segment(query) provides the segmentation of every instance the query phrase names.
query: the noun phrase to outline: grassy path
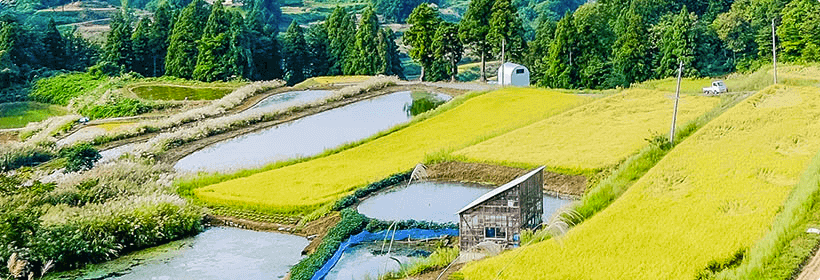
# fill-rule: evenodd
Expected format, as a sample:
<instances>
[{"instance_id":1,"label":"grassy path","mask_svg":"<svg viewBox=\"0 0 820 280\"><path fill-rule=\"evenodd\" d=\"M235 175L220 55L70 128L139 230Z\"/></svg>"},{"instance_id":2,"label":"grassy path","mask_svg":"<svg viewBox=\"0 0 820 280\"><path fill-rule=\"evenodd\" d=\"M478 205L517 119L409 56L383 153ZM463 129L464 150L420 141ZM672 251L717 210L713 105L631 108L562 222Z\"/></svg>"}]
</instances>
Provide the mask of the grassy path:
<instances>
[{"instance_id":1,"label":"grassy path","mask_svg":"<svg viewBox=\"0 0 820 280\"><path fill-rule=\"evenodd\" d=\"M469 279L692 279L714 260L731 261L738 253L751 246L765 234L779 209L813 156L820 147L820 99L815 88L788 86L767 88L733 108L708 124L675 148L621 197L606 209L572 230L563 238L539 243L467 266L463 271Z\"/></svg>"},{"instance_id":2,"label":"grassy path","mask_svg":"<svg viewBox=\"0 0 820 280\"><path fill-rule=\"evenodd\" d=\"M391 174L411 169L415 164L423 161L428 154L449 151L464 147L479 140L488 138L557 114L586 102L592 98L563 94L548 90L508 88L470 98L464 95L432 113L442 112L405 128L350 149L327 156L195 189L194 195L205 202L235 206L243 206L277 212L288 211L309 211L323 204L329 203L362 185L379 180Z\"/></svg>"}]
</instances>

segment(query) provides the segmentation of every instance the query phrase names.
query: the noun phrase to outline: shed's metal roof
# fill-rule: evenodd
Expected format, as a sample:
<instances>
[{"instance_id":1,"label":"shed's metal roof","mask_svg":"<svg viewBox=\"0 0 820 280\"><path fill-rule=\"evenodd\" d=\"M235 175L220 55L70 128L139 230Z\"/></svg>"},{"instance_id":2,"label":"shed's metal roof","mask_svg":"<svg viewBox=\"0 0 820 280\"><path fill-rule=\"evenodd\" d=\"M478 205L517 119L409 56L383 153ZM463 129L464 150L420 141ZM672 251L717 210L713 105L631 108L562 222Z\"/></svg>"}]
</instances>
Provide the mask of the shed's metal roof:
<instances>
[{"instance_id":1,"label":"shed's metal roof","mask_svg":"<svg viewBox=\"0 0 820 280\"><path fill-rule=\"evenodd\" d=\"M532 176L545 168L545 166L541 166L523 175L518 177L507 183L483 195L472 202L457 212L459 214L478 205L515 186L521 183Z\"/></svg>"}]
</instances>

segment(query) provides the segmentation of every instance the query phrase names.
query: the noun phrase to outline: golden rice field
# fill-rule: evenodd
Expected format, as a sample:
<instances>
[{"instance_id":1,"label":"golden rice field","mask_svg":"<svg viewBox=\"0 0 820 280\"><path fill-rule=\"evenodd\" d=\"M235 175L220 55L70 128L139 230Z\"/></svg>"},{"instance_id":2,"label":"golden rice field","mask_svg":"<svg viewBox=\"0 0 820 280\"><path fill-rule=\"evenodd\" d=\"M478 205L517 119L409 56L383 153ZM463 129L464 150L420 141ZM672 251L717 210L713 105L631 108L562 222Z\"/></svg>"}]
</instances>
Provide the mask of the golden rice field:
<instances>
[{"instance_id":1,"label":"golden rice field","mask_svg":"<svg viewBox=\"0 0 820 280\"><path fill-rule=\"evenodd\" d=\"M367 80L372 78L372 76L354 75L348 76L327 76L313 77L306 80L294 86L294 88L306 88L314 86L348 83L356 83L363 82Z\"/></svg>"},{"instance_id":2,"label":"golden rice field","mask_svg":"<svg viewBox=\"0 0 820 280\"><path fill-rule=\"evenodd\" d=\"M509 131L557 114L589 101L589 97L564 94L549 90L535 89L508 88L473 97L455 107L387 135L335 154L195 189L195 195L206 202L260 208L270 211L306 211L335 200L362 185L382 179L392 174L412 169L414 165L424 160L427 154L457 149L483 139ZM461 96L450 102L458 102L469 96Z\"/></svg>"},{"instance_id":3,"label":"golden rice field","mask_svg":"<svg viewBox=\"0 0 820 280\"><path fill-rule=\"evenodd\" d=\"M652 132L667 134L670 128L674 103L673 96L665 92L641 89L630 89L516 130L455 152L456 155L465 156L471 160L491 162L512 162L533 165L546 165L552 167L579 171L596 170L615 165L648 144L646 139L652 137ZM679 103L678 124L681 125L700 116L720 103L720 98L689 95L684 95Z\"/></svg>"},{"instance_id":4,"label":"golden rice field","mask_svg":"<svg viewBox=\"0 0 820 280\"><path fill-rule=\"evenodd\" d=\"M558 239L539 243L506 253L500 256L468 265L463 271L469 279L692 279L712 261L728 259L740 250L751 247L766 233L779 209L813 156L820 148L820 98L815 87L772 86L754 95L714 120L676 147L632 187L610 206ZM500 277L495 276L506 265Z\"/></svg>"}]
</instances>

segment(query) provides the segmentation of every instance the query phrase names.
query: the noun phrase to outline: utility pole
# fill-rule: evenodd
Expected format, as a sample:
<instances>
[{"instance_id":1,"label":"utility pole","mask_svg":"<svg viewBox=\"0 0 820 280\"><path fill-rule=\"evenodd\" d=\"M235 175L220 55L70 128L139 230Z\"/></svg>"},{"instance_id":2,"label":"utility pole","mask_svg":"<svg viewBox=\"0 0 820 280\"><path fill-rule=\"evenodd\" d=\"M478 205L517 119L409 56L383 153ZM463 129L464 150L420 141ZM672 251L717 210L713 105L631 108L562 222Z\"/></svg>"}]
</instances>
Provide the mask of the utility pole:
<instances>
[{"instance_id":1,"label":"utility pole","mask_svg":"<svg viewBox=\"0 0 820 280\"><path fill-rule=\"evenodd\" d=\"M774 84L777 84L777 69L776 48L776 41L775 24L775 20L773 17L772 22L772 42L773 62L773 71L774 75L773 76L774 80Z\"/></svg>"},{"instance_id":2,"label":"utility pole","mask_svg":"<svg viewBox=\"0 0 820 280\"><path fill-rule=\"evenodd\" d=\"M502 70L500 75L499 80L501 86L504 86L504 83L503 78L506 72L504 67L505 59L505 38L502 37L502 45L501 64L500 69Z\"/></svg>"},{"instance_id":3,"label":"utility pole","mask_svg":"<svg viewBox=\"0 0 820 280\"><path fill-rule=\"evenodd\" d=\"M680 89L682 76L683 62L679 60L679 67L678 71L677 84L674 107L673 116L670 134L670 144L674 146L674 141L676 126L676 120L679 102L680 96Z\"/></svg>"}]
</instances>

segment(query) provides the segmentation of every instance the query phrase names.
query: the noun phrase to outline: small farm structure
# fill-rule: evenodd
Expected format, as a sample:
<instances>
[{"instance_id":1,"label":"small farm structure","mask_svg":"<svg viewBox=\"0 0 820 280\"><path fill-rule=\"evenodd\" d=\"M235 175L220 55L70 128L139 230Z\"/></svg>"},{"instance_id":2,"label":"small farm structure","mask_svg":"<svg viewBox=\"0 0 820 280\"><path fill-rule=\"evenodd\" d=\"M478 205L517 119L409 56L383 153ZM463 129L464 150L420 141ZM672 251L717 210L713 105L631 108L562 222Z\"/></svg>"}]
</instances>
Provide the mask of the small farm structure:
<instances>
[{"instance_id":1,"label":"small farm structure","mask_svg":"<svg viewBox=\"0 0 820 280\"><path fill-rule=\"evenodd\" d=\"M519 245L520 239L520 232L524 229L535 229L542 223L543 205L543 166L523 175L483 195L459 211L459 230L461 250L467 250L484 241L491 241L506 247Z\"/></svg>"},{"instance_id":2,"label":"small farm structure","mask_svg":"<svg viewBox=\"0 0 820 280\"><path fill-rule=\"evenodd\" d=\"M499 67L497 75L498 79L498 84L502 85L525 86L530 86L530 72L525 66L513 63L506 62L501 66L503 67Z\"/></svg>"}]
</instances>

